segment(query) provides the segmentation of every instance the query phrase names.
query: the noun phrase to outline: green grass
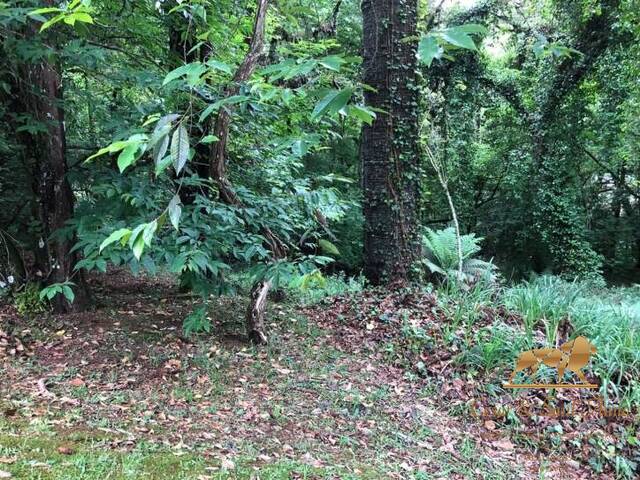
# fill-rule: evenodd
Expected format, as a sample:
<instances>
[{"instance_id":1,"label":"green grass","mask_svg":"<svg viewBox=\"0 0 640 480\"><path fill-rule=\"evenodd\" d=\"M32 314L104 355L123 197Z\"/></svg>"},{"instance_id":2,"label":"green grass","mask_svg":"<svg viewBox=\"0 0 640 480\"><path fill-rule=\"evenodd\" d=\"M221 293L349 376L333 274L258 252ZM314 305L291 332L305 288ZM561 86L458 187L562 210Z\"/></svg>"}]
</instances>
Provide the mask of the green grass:
<instances>
[{"instance_id":1,"label":"green grass","mask_svg":"<svg viewBox=\"0 0 640 480\"><path fill-rule=\"evenodd\" d=\"M619 402L624 408L640 404L640 295L640 287L618 288L595 288L586 283L568 282L556 277L543 276L496 292L498 303L502 303L507 309L520 315L522 323L520 327L505 326L499 318L494 325L476 330L472 338L465 338L461 362L485 371L510 369L518 353L523 349L555 344L561 323L568 322L571 328L570 336L584 335L596 345L598 352L591 360L592 370L602 382L601 393L608 399ZM452 318L458 332L460 327L474 325L474 313L482 305L491 306L496 304L496 299L489 298L483 290L480 295L472 292L458 294L457 306L448 307L452 312ZM455 303L450 292L446 292L449 304Z\"/></svg>"},{"instance_id":2,"label":"green grass","mask_svg":"<svg viewBox=\"0 0 640 480\"><path fill-rule=\"evenodd\" d=\"M233 458L233 465L222 465L221 458L202 454L175 450L162 446L141 442L129 451L111 450L107 441L90 435L80 438L76 435L36 434L23 435L0 433L0 457L11 462L0 464L0 469L11 473L15 479L42 480L127 480L151 479L155 480L234 479L254 479L259 469L259 479L283 480L292 478L309 479L329 479L338 477L345 479L380 479L382 474L367 466L359 466L357 475L333 466L315 467L287 459L257 466L251 458ZM61 453L58 449L63 446L71 449L69 454Z\"/></svg>"}]
</instances>

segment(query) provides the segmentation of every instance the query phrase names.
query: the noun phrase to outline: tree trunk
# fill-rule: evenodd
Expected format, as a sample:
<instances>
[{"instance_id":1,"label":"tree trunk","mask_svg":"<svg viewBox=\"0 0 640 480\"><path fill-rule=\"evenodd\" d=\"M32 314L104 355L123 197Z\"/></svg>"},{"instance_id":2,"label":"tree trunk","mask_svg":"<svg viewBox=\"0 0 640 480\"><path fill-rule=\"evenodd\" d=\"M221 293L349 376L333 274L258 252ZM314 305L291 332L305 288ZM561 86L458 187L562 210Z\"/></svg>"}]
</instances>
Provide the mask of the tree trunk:
<instances>
[{"instance_id":1,"label":"tree trunk","mask_svg":"<svg viewBox=\"0 0 640 480\"><path fill-rule=\"evenodd\" d=\"M73 303L68 302L62 295L55 296L53 305L56 312L78 311L86 307L90 296L88 287L81 271L74 273L73 268L78 260L77 252L70 252L75 242L75 235L61 232L73 215L74 205L74 196L67 178L66 148L64 124L64 113L62 107L62 90L61 77L54 65L48 60L43 60L36 64L24 65L24 84L28 90L24 92L27 104L26 111L48 128L46 133L31 133L31 143L27 149L34 153L36 169L36 179L34 183L34 192L38 198L39 213L43 234L39 243L42 255L47 260L43 272L49 283L58 283L68 281L73 276L75 299ZM35 37L37 33L36 26L32 26L30 33Z\"/></svg>"},{"instance_id":2,"label":"tree trunk","mask_svg":"<svg viewBox=\"0 0 640 480\"><path fill-rule=\"evenodd\" d=\"M417 230L417 207L419 187L418 112L418 93L416 67L416 41L406 39L416 36L417 0L362 0L363 21L364 83L376 90L365 89L366 105L386 111L379 113L372 125L363 127L361 150L362 176L364 195L364 273L372 283L379 284L387 281L408 279L412 265L419 252L419 238Z\"/></svg>"},{"instance_id":3,"label":"tree trunk","mask_svg":"<svg viewBox=\"0 0 640 480\"><path fill-rule=\"evenodd\" d=\"M213 123L213 133L220 139L213 144L209 168L211 177L217 184L221 200L228 204L243 207L242 203L236 194L226 174L226 147L229 135L230 115L230 107L224 107L219 111ZM255 69L263 50L266 15L268 7L268 0L258 0L253 32L248 52L235 73L232 84L225 91L225 96L235 95L239 90L240 83L247 81ZM245 319L248 338L253 342L260 344L267 344L267 339L264 318L268 293L271 287L271 282L268 278L255 283L251 291L250 300ZM277 259L286 257L287 248L283 241L267 227L263 227L261 233L265 238L273 258Z\"/></svg>"}]
</instances>

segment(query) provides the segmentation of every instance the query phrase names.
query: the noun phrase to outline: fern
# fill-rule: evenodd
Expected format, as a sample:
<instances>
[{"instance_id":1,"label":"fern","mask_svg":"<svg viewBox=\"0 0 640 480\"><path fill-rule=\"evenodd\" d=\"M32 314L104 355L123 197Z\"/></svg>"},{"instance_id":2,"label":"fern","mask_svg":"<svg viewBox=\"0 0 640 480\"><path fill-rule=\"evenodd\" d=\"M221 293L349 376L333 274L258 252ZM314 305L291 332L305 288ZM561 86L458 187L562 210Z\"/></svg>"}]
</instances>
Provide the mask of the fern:
<instances>
[{"instance_id":1,"label":"fern","mask_svg":"<svg viewBox=\"0 0 640 480\"><path fill-rule=\"evenodd\" d=\"M434 274L441 277L443 281L454 281L458 275L458 255L456 234L454 228L450 227L443 230L435 231L427 228L423 236L424 256L422 263ZM495 264L473 257L481 250L480 243L483 238L476 237L474 233L461 236L462 250L462 281L468 283L480 280L495 281Z\"/></svg>"}]
</instances>

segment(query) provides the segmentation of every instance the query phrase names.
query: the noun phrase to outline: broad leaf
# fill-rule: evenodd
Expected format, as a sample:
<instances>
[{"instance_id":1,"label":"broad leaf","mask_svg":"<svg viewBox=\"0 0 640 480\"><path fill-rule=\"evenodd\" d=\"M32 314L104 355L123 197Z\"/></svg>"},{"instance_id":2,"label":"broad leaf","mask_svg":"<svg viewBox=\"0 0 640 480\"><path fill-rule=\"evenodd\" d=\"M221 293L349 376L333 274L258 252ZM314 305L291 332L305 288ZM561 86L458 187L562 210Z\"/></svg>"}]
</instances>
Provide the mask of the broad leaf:
<instances>
[{"instance_id":1,"label":"broad leaf","mask_svg":"<svg viewBox=\"0 0 640 480\"><path fill-rule=\"evenodd\" d=\"M231 74L232 72L232 67L226 63L211 59L206 62L206 65L214 69L222 71L226 73Z\"/></svg>"},{"instance_id":2,"label":"broad leaf","mask_svg":"<svg viewBox=\"0 0 640 480\"><path fill-rule=\"evenodd\" d=\"M350 105L348 109L348 114L355 117L371 126L373 121L376 117L376 113L364 106L356 105Z\"/></svg>"},{"instance_id":3,"label":"broad leaf","mask_svg":"<svg viewBox=\"0 0 640 480\"><path fill-rule=\"evenodd\" d=\"M217 136L213 135L206 135L200 142L200 143L207 144L213 143L217 141L219 141L219 139Z\"/></svg>"},{"instance_id":4,"label":"broad leaf","mask_svg":"<svg viewBox=\"0 0 640 480\"><path fill-rule=\"evenodd\" d=\"M336 246L331 242L327 240L323 239L318 240L319 245L325 254L328 254L338 256L340 255L340 253Z\"/></svg>"},{"instance_id":5,"label":"broad leaf","mask_svg":"<svg viewBox=\"0 0 640 480\"><path fill-rule=\"evenodd\" d=\"M171 156L176 173L179 173L184 167L188 159L189 149L189 142L188 133L184 125L180 124L173 134L171 144Z\"/></svg>"},{"instance_id":6,"label":"broad leaf","mask_svg":"<svg viewBox=\"0 0 640 480\"><path fill-rule=\"evenodd\" d=\"M350 87L342 90L334 90L330 92L317 103L311 115L311 120L316 120L326 114L329 114L337 112L344 108L353 94L353 90Z\"/></svg>"},{"instance_id":7,"label":"broad leaf","mask_svg":"<svg viewBox=\"0 0 640 480\"><path fill-rule=\"evenodd\" d=\"M181 204L180 197L176 194L169 203L168 208L169 218L173 227L177 230L179 230L179 222L181 215Z\"/></svg>"},{"instance_id":8,"label":"broad leaf","mask_svg":"<svg viewBox=\"0 0 640 480\"><path fill-rule=\"evenodd\" d=\"M135 162L138 149L140 145L136 143L132 143L127 146L119 155L117 160L117 164L119 168L120 173L123 173L125 169Z\"/></svg>"},{"instance_id":9,"label":"broad leaf","mask_svg":"<svg viewBox=\"0 0 640 480\"><path fill-rule=\"evenodd\" d=\"M452 27L445 30L441 33L441 37L448 43L457 47L472 50L477 50L476 46L472 38L463 30L459 27Z\"/></svg>"},{"instance_id":10,"label":"broad leaf","mask_svg":"<svg viewBox=\"0 0 640 480\"><path fill-rule=\"evenodd\" d=\"M340 71L341 67L346 61L344 58L336 55L330 55L332 56L327 56L320 59L319 62L321 65L331 70L338 72Z\"/></svg>"},{"instance_id":11,"label":"broad leaf","mask_svg":"<svg viewBox=\"0 0 640 480\"><path fill-rule=\"evenodd\" d=\"M443 47L439 45L435 37L431 35L429 35L422 38L419 43L418 48L418 56L420 61L427 64L428 67L430 67L434 59L440 59L444 51Z\"/></svg>"},{"instance_id":12,"label":"broad leaf","mask_svg":"<svg viewBox=\"0 0 640 480\"><path fill-rule=\"evenodd\" d=\"M163 81L163 86L167 84L172 81L184 76L186 76L189 84L193 86L198 83L201 75L206 71L206 67L199 62L194 62L182 66L175 69L168 73Z\"/></svg>"},{"instance_id":13,"label":"broad leaf","mask_svg":"<svg viewBox=\"0 0 640 480\"><path fill-rule=\"evenodd\" d=\"M122 228L111 233L101 244L99 248L99 252L102 252L102 250L111 244L117 242L117 241L126 242L132 232L126 228Z\"/></svg>"}]
</instances>

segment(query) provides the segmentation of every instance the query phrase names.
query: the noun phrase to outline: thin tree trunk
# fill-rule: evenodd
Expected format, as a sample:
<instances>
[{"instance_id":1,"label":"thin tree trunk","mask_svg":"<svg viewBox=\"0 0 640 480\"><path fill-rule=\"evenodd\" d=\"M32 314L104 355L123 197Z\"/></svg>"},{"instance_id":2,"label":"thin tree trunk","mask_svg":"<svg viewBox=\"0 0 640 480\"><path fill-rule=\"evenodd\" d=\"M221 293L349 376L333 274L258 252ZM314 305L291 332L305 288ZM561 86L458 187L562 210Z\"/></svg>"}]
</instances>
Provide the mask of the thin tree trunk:
<instances>
[{"instance_id":1,"label":"thin tree trunk","mask_svg":"<svg viewBox=\"0 0 640 480\"><path fill-rule=\"evenodd\" d=\"M365 101L368 106L383 110L389 113L379 113L371 126L364 126L360 153L364 196L363 211L365 219L364 236L364 273L372 283L377 284L392 280L407 280L419 252L419 238L417 234L417 203L419 199L419 160L417 123L418 119L418 91L416 69L416 42L410 39L416 37L417 0L390 2L386 0L362 0L364 63L364 83L374 88L364 90Z\"/></svg>"},{"instance_id":2,"label":"thin tree trunk","mask_svg":"<svg viewBox=\"0 0 640 480\"><path fill-rule=\"evenodd\" d=\"M210 165L210 175L218 186L220 198L225 203L239 207L244 207L235 192L226 172L226 148L229 134L230 116L230 107L223 107L215 118L213 132L219 140L213 144ZM248 52L233 77L233 83L225 90L225 97L237 94L241 83L249 79L256 67L263 50L265 23L268 6L268 0L258 0L253 32ZM267 297L272 284L267 278L256 283L251 290L250 301L245 318L247 335L250 340L259 344L267 344L267 338L264 320ZM261 233L266 239L273 258L277 259L286 257L287 248L284 242L267 227L263 227Z\"/></svg>"}]
</instances>

